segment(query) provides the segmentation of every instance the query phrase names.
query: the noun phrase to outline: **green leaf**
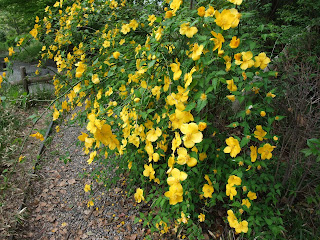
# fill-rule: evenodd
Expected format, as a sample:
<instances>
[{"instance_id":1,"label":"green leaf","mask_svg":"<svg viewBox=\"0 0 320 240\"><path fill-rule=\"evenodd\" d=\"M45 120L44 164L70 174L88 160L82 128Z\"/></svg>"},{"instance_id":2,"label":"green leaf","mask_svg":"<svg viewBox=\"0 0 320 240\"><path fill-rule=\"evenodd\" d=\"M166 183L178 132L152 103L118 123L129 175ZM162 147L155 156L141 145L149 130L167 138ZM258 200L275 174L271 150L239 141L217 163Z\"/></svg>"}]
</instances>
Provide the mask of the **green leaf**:
<instances>
[{"instance_id":1,"label":"green leaf","mask_svg":"<svg viewBox=\"0 0 320 240\"><path fill-rule=\"evenodd\" d=\"M151 68L156 62L156 60L151 60L153 61L149 62L148 67L149 68Z\"/></svg>"},{"instance_id":2,"label":"green leaf","mask_svg":"<svg viewBox=\"0 0 320 240\"><path fill-rule=\"evenodd\" d=\"M218 78L214 78L212 81L212 85L215 91L216 91L217 87L219 83L219 79Z\"/></svg>"},{"instance_id":3,"label":"green leaf","mask_svg":"<svg viewBox=\"0 0 320 240\"><path fill-rule=\"evenodd\" d=\"M247 146L247 143L251 140L246 137L243 137L240 143L240 146L241 148L245 146L246 144Z\"/></svg>"},{"instance_id":4,"label":"green leaf","mask_svg":"<svg viewBox=\"0 0 320 240\"><path fill-rule=\"evenodd\" d=\"M135 217L134 222L134 224L138 223L140 219L137 217Z\"/></svg>"},{"instance_id":5,"label":"green leaf","mask_svg":"<svg viewBox=\"0 0 320 240\"><path fill-rule=\"evenodd\" d=\"M144 120L147 118L148 114L145 112L140 112L140 114Z\"/></svg>"},{"instance_id":6,"label":"green leaf","mask_svg":"<svg viewBox=\"0 0 320 240\"><path fill-rule=\"evenodd\" d=\"M222 70L218 71L214 74L217 76L222 75L220 76L225 75L226 75L226 72Z\"/></svg>"},{"instance_id":7,"label":"green leaf","mask_svg":"<svg viewBox=\"0 0 320 240\"><path fill-rule=\"evenodd\" d=\"M210 86L205 92L205 94L207 94L211 92L211 91L215 89L215 87L214 86Z\"/></svg>"},{"instance_id":8,"label":"green leaf","mask_svg":"<svg viewBox=\"0 0 320 240\"><path fill-rule=\"evenodd\" d=\"M204 100L204 101L200 99L199 98L198 103L196 109L197 112L199 113L207 104L207 100Z\"/></svg>"},{"instance_id":9,"label":"green leaf","mask_svg":"<svg viewBox=\"0 0 320 240\"><path fill-rule=\"evenodd\" d=\"M270 219L265 218L266 223L269 225L270 225L274 222Z\"/></svg>"},{"instance_id":10,"label":"green leaf","mask_svg":"<svg viewBox=\"0 0 320 240\"><path fill-rule=\"evenodd\" d=\"M234 128L238 126L239 126L239 122L234 122L230 124L226 127L230 127Z\"/></svg>"},{"instance_id":11,"label":"green leaf","mask_svg":"<svg viewBox=\"0 0 320 240\"><path fill-rule=\"evenodd\" d=\"M186 108L185 107L184 111L189 111L193 109L194 107L195 109L196 104L197 103L193 102L189 104L188 104Z\"/></svg>"}]
</instances>

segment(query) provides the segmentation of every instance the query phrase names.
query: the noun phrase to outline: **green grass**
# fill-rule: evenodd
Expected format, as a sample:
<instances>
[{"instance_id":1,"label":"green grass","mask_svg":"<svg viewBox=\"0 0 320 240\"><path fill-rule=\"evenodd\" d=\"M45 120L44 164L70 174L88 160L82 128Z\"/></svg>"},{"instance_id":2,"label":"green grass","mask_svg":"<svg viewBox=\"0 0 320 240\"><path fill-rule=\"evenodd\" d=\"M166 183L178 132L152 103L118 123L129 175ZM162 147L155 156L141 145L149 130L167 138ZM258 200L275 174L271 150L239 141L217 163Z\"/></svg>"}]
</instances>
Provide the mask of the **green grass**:
<instances>
[{"instance_id":1,"label":"green grass","mask_svg":"<svg viewBox=\"0 0 320 240\"><path fill-rule=\"evenodd\" d=\"M31 62L36 61L39 59L42 46L39 42L32 42L31 44L27 46L23 49L20 50L22 51L16 51L16 58L18 61L25 62Z\"/></svg>"},{"instance_id":2,"label":"green grass","mask_svg":"<svg viewBox=\"0 0 320 240\"><path fill-rule=\"evenodd\" d=\"M1 55L6 55L8 52L8 48L9 48L7 43L3 42L0 42L0 55L3 56Z\"/></svg>"}]
</instances>

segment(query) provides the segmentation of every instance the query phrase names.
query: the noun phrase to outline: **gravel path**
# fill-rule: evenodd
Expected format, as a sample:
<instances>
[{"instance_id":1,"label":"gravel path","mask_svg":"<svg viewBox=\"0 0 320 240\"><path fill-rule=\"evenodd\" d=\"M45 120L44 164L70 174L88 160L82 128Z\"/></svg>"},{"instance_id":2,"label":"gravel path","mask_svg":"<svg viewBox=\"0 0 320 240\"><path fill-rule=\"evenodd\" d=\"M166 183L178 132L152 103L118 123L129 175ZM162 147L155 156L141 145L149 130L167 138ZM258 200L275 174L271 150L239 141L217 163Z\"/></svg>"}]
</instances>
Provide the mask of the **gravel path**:
<instances>
[{"instance_id":1,"label":"gravel path","mask_svg":"<svg viewBox=\"0 0 320 240\"><path fill-rule=\"evenodd\" d=\"M130 240L141 239L145 232L140 223L134 224L135 216L139 216L136 204L132 198L127 198L123 188L124 181L119 181L118 185L108 191L102 186L93 181L89 176L81 177L79 173L90 172L96 166L87 164L88 156L84 155L81 147L76 145L77 138L81 133L81 127L72 127L60 126L60 133L52 133L53 140L46 149L41 158L37 169L35 173L38 177L31 182L26 204L29 214L28 218L20 228L14 239L33 239L37 240L72 239L90 239L94 240L105 239L126 239ZM84 191L85 184L90 184L93 191L92 197ZM89 200L93 200L94 206L87 206ZM65 164L62 158L72 160ZM114 173L111 170L109 176L112 177Z\"/></svg>"}]
</instances>

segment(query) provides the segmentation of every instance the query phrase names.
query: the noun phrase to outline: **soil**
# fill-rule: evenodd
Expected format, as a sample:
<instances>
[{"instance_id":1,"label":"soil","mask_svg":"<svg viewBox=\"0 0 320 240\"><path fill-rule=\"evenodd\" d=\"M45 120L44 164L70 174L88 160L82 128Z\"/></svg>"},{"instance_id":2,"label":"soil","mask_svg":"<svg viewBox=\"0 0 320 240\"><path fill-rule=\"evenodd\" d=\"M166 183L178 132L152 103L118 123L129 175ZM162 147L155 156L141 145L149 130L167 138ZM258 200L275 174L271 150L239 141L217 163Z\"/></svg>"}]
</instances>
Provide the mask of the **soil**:
<instances>
[{"instance_id":1,"label":"soil","mask_svg":"<svg viewBox=\"0 0 320 240\"><path fill-rule=\"evenodd\" d=\"M25 209L21 207L25 197L25 193L28 188L29 180L34 177L34 168L39 148L41 144L39 140L27 136L37 131L33 129L44 129L46 126L47 117L42 118L34 127L33 122L27 118L33 115L38 115L44 111L45 106L34 106L33 108L25 109L16 107L14 110L21 120L22 124L14 137L14 138L22 143L27 138L23 150L20 150L21 144L19 146L16 153L11 161L13 165L8 166L8 170L13 172L1 176L0 179L3 185L6 181L6 187L0 191L1 200L0 213L0 239L7 239L11 234L12 229L14 229L17 221L22 221L25 213ZM23 161L19 162L19 158L20 154L25 157Z\"/></svg>"},{"instance_id":2,"label":"soil","mask_svg":"<svg viewBox=\"0 0 320 240\"><path fill-rule=\"evenodd\" d=\"M88 156L83 153L82 147L77 144L77 137L85 130L78 126L60 126L60 131L52 133L50 144L47 144L45 149L39 161L27 192L25 204L26 213L25 220L21 222L15 232L10 239L40 239L44 240L63 239L127 239L131 240L140 239L146 234L146 230L139 221L134 224L135 218L139 216L137 205L132 197L127 197L124 186L125 182L124 178L120 181L112 189L108 190L102 185L92 180L89 173L100 166L96 164L88 165L87 161ZM92 192L84 192L84 186L90 183ZM107 178L112 178L115 172L111 169ZM91 199L93 206L87 205Z\"/></svg>"}]
</instances>

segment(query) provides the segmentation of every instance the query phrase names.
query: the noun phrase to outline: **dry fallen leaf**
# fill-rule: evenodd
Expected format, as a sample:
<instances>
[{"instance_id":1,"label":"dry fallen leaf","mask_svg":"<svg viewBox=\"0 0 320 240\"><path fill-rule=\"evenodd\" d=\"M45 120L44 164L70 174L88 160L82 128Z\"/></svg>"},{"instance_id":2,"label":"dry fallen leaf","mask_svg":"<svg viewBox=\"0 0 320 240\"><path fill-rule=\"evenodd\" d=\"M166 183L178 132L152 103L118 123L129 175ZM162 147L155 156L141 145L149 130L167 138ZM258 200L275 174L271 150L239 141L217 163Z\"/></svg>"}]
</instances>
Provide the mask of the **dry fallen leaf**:
<instances>
[{"instance_id":1,"label":"dry fallen leaf","mask_svg":"<svg viewBox=\"0 0 320 240\"><path fill-rule=\"evenodd\" d=\"M137 236L137 234L132 234L129 239L130 240L136 240Z\"/></svg>"},{"instance_id":2,"label":"dry fallen leaf","mask_svg":"<svg viewBox=\"0 0 320 240\"><path fill-rule=\"evenodd\" d=\"M86 215L90 214L91 210L85 210L84 213Z\"/></svg>"},{"instance_id":3,"label":"dry fallen leaf","mask_svg":"<svg viewBox=\"0 0 320 240\"><path fill-rule=\"evenodd\" d=\"M70 179L69 181L68 179L68 184L73 184L77 181L74 179Z\"/></svg>"}]
</instances>

